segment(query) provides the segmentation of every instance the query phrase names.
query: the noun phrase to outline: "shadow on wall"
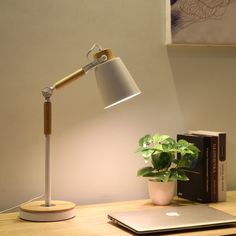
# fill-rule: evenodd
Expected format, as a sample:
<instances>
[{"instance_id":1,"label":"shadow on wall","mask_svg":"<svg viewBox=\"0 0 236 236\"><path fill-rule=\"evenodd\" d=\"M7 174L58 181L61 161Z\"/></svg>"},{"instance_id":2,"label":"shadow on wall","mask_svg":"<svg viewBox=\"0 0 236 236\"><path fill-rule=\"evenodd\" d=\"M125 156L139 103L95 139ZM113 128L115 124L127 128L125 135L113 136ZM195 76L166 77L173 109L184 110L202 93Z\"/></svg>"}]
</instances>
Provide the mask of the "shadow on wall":
<instances>
[{"instance_id":1,"label":"shadow on wall","mask_svg":"<svg viewBox=\"0 0 236 236\"><path fill-rule=\"evenodd\" d=\"M236 66L235 62L236 56L236 47L224 46L217 47L199 46L178 46L170 45L167 50L171 69L178 99L185 127L186 130L193 129L200 129L222 131L227 131L227 158L231 164L228 167L228 184L231 189L236 187L235 181L236 177L230 167L236 164L235 158L233 158L236 151L236 128L235 124L236 116L235 102L236 96L235 90L236 86Z\"/></svg>"}]
</instances>

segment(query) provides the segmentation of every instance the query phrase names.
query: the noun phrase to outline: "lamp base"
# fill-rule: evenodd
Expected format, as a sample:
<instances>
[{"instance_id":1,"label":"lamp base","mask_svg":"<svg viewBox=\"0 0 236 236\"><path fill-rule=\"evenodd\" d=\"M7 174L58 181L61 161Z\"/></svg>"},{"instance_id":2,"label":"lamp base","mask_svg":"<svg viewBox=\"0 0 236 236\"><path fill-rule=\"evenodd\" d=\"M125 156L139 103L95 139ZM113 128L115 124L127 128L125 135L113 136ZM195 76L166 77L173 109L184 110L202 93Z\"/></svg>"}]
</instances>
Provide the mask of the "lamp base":
<instances>
[{"instance_id":1,"label":"lamp base","mask_svg":"<svg viewBox=\"0 0 236 236\"><path fill-rule=\"evenodd\" d=\"M39 222L46 222L61 221L73 218L76 214L75 207L76 206L74 203L65 201L52 201L52 205L50 206L46 206L44 205L45 201L32 201L34 202L27 203L20 206L20 213L19 217L24 220Z\"/></svg>"}]
</instances>

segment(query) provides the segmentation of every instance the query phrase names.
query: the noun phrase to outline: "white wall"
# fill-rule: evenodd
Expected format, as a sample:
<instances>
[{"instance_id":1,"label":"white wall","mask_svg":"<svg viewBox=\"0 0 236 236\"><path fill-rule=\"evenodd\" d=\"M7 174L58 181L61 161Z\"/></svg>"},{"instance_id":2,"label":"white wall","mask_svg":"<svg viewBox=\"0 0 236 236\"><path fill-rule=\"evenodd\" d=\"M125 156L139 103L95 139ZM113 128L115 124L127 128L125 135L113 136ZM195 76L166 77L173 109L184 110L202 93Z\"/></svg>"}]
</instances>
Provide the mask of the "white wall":
<instances>
[{"instance_id":1,"label":"white wall","mask_svg":"<svg viewBox=\"0 0 236 236\"><path fill-rule=\"evenodd\" d=\"M87 63L85 54L93 43L97 42L106 47L111 47L116 55L121 56L142 91L142 95L108 110L103 110L102 102L97 91L93 73L55 93L53 97L53 128L52 147L53 169L53 199L72 200L78 204L143 198L147 196L145 179L136 177L136 171L143 165L143 161L135 152L138 140L143 134L158 132L174 136L191 128L200 129L226 130L228 134L228 182L231 189L236 187L234 170L235 162L234 157L236 136L234 123L236 114L234 110L234 77L236 73L234 48L168 48L164 45L165 13L165 0L98 0L49 0L9 0L0 2L0 30L1 34L0 57L1 84L0 89L1 100L0 167L0 210L44 193L44 146L42 110L43 98L40 92L42 88L51 84Z\"/></svg>"}]
</instances>

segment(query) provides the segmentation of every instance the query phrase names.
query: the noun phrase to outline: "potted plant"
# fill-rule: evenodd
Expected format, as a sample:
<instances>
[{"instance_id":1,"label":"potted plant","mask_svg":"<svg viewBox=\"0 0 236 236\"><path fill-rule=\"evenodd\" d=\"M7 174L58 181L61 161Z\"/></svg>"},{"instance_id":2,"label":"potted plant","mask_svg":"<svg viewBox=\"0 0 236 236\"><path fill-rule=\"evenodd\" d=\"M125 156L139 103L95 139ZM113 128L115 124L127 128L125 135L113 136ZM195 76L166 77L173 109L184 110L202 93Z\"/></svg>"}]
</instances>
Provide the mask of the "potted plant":
<instances>
[{"instance_id":1,"label":"potted plant","mask_svg":"<svg viewBox=\"0 0 236 236\"><path fill-rule=\"evenodd\" d=\"M137 173L138 176L147 177L148 179L148 186L150 197L154 204L161 205L168 205L171 201L173 197L174 193L175 185L176 180L184 181L188 181L189 179L183 170L187 168L192 168L198 157L199 149L195 145L184 140L175 141L174 139L167 135L153 134L155 135L146 135L139 140L139 146L137 150L141 155L144 159L145 163L149 163L152 165L141 168Z\"/></svg>"}]
</instances>

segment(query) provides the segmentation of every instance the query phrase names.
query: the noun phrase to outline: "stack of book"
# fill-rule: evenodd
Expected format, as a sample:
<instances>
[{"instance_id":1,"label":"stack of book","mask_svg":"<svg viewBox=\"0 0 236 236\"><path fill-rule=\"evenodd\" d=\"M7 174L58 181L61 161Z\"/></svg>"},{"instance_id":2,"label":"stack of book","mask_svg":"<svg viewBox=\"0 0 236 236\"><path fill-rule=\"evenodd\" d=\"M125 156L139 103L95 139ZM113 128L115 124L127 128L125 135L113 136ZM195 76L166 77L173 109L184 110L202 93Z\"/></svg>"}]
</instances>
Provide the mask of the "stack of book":
<instances>
[{"instance_id":1,"label":"stack of book","mask_svg":"<svg viewBox=\"0 0 236 236\"><path fill-rule=\"evenodd\" d=\"M224 201L226 200L226 136L226 132L218 132L198 130L196 131L191 131L187 134L177 134L177 140L183 139L189 142L194 144L198 147L200 151L198 159L193 168L184 170L189 178L189 181L177 181L177 196L194 201L203 202L201 203Z\"/></svg>"}]
</instances>

